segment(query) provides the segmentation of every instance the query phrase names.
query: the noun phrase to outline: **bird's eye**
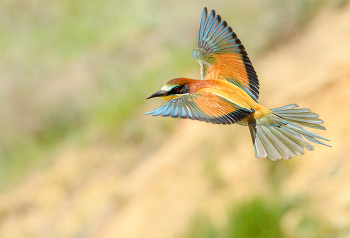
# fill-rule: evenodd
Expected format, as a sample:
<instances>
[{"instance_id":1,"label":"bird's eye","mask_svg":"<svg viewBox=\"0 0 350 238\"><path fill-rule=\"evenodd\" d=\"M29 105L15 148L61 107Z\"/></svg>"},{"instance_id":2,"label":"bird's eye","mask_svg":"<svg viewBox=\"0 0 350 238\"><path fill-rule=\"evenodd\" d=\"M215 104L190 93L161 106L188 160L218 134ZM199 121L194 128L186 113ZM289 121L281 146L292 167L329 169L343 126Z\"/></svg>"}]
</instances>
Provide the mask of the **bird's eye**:
<instances>
[{"instance_id":1,"label":"bird's eye","mask_svg":"<svg viewBox=\"0 0 350 238\"><path fill-rule=\"evenodd\" d=\"M183 90L186 85L187 88L186 84L185 86L181 85L177 85L173 87L172 86L171 92L170 90L169 94L182 94L184 93Z\"/></svg>"}]
</instances>

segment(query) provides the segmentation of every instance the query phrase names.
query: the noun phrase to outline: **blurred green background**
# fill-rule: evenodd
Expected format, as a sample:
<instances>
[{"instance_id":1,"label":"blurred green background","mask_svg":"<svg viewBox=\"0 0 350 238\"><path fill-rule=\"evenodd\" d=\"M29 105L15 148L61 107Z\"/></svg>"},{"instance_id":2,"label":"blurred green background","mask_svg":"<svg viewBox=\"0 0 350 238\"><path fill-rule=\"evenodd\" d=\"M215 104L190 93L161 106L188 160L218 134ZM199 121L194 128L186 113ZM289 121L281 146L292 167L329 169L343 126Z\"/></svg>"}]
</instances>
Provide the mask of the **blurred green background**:
<instances>
[{"instance_id":1,"label":"blurred green background","mask_svg":"<svg viewBox=\"0 0 350 238\"><path fill-rule=\"evenodd\" d=\"M192 3L151 1L89 1L66 0L57 2L33 1L1 1L1 71L2 79L0 131L1 159L1 181L7 184L24 172L27 168L43 158L43 154L65 140L84 141L88 130L95 128L119 137L132 132L123 131L128 123L139 118L146 102L145 97L172 78L185 75L198 78L198 63L191 58L191 50L196 47L196 37L199 20L203 6L216 9L232 26L244 41L249 51L251 58L255 59L266 50L299 30L302 25L315 14L323 2L314 0L292 1L248 1L244 3L223 1L216 3L193 1ZM137 138L124 138L116 143L128 144ZM170 127L177 121L171 121L165 125ZM142 125L139 132L142 137Z\"/></svg>"},{"instance_id":2,"label":"blurred green background","mask_svg":"<svg viewBox=\"0 0 350 238\"><path fill-rule=\"evenodd\" d=\"M294 158L292 163L255 160L252 146L247 148L248 158L239 158L265 168L263 174L266 190L262 192L255 185L246 196L230 197L229 180L223 175L220 161L225 154L238 147L243 129L226 130L201 124L199 130L195 124L167 118L150 118L141 114L162 104L162 100L144 100L170 79L183 76L199 79L199 65L191 56L192 49L196 47L197 28L203 6L216 10L231 26L244 44L253 62L262 62L277 49L285 47L317 24L313 22L322 14L337 14L350 6L347 1L302 0L224 1L181 1L71 0L53 1L31 0L1 0L0 6L0 234L4 237L350 237L348 219L338 223L319 212L312 198L304 194L288 197L284 191L284 184L300 161L310 158ZM134 214L125 225L117 212L142 194L129 190L133 183L144 180L147 166L156 155L166 161L170 152L187 160L173 162L175 167L198 157L200 173L208 182L210 189L205 193L218 194L220 202L213 202L222 212L219 223L205 205L197 206L204 197L193 199L178 225L164 226L165 233L152 233L142 226L157 226L157 219L171 219L172 213L168 211L161 216L137 215L139 210L163 210L153 204L164 199L157 191L149 195L153 205L137 203L133 208L123 210L122 214ZM172 137L195 126L196 137L200 143L186 149ZM261 87L266 89L263 101L268 108L270 85L260 78ZM180 201L189 202L191 198L178 198L175 192L173 202L168 202L175 207L182 206ZM162 181L162 177L148 175L152 184ZM172 141L173 151L164 148L164 143ZM248 132L244 130L246 134L242 139L250 143ZM199 134L202 129L216 134ZM75 211L80 206L79 211L63 213L65 209ZM194 179L184 175L185 181ZM322 136L328 137L327 132L321 132ZM85 198L92 201L84 205ZM153 232L163 232L160 227ZM45 207L45 200L52 202ZM338 163L334 171L340 170ZM285 81L288 86L293 81ZM350 208L350 198L346 202ZM148 219L154 221L147 225ZM58 222L67 218L67 222Z\"/></svg>"}]
</instances>

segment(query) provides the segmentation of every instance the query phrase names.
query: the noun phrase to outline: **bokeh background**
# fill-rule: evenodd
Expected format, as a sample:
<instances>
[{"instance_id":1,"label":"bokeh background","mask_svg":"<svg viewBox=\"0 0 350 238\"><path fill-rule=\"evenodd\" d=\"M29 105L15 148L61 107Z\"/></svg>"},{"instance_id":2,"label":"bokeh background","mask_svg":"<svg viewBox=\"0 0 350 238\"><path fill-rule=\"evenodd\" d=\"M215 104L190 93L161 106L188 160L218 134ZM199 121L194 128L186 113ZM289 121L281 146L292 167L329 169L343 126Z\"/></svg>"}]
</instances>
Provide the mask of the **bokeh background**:
<instances>
[{"instance_id":1,"label":"bokeh background","mask_svg":"<svg viewBox=\"0 0 350 238\"><path fill-rule=\"evenodd\" d=\"M343 0L261 0L202 1L118 0L67 0L55 1L33 0L0 0L0 237L89 237L148 238L271 237L350 237L350 126L350 2ZM310 108L324 118L327 131L317 131L320 135L330 139L332 148L317 145L314 151L293 159L275 162L255 158L248 128L239 126L216 126L194 121L146 116L142 114L163 104L162 99L144 100L170 79L181 76L199 78L199 65L191 56L192 49L196 47L197 30L201 13L204 6L217 11L232 27L244 44L259 76L261 87L260 103L272 109L292 102Z\"/></svg>"}]
</instances>

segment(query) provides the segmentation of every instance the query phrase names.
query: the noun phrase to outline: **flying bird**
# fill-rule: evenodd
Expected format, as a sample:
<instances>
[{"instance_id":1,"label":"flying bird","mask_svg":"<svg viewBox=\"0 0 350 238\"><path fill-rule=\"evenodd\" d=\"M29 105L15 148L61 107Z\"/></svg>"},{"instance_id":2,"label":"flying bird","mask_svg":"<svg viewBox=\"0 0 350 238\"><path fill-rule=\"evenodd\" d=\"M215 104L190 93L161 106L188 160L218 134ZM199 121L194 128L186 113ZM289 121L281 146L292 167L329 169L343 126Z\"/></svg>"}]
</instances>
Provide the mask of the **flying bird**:
<instances>
[{"instance_id":1,"label":"flying bird","mask_svg":"<svg viewBox=\"0 0 350 238\"><path fill-rule=\"evenodd\" d=\"M259 83L257 75L244 47L230 26L217 15L213 9L208 15L207 8L204 8L201 16L198 33L198 48L192 52L192 57L200 63L201 80L186 78L176 78L169 81L157 92L146 98L162 97L168 102L157 109L144 114L149 115L197 120L209 123L226 125L237 124L249 127L254 147L256 158L263 158L267 157L274 161L281 159L289 159L297 155L305 154L304 148L310 151L315 148L310 142L329 146L320 140L330 141L302 127L307 127L324 130L323 121L319 119L319 115L306 108L299 108L297 104L291 104L278 108L268 109L258 103L259 93Z\"/></svg>"}]
</instances>

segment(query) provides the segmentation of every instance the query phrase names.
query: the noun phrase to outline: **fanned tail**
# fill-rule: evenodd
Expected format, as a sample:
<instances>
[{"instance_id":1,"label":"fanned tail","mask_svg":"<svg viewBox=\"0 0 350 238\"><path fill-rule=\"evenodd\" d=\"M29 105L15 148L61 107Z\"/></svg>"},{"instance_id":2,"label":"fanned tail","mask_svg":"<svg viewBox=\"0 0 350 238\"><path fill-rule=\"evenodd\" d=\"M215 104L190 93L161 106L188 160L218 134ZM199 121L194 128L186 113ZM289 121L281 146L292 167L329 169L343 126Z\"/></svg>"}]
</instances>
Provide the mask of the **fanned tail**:
<instances>
[{"instance_id":1,"label":"fanned tail","mask_svg":"<svg viewBox=\"0 0 350 238\"><path fill-rule=\"evenodd\" d=\"M294 104L290 104L285 106L273 109L271 109L272 113L258 119L248 124L251 134L254 146L255 154L257 158L264 158L267 156L274 161L281 159L289 159L297 155L302 155L305 153L304 148L311 151L315 148L310 142L321 144L327 146L331 147L319 140L330 141L314 133L303 128L302 126L318 129L325 130L325 127L322 126L323 121L320 119L318 114L314 113L309 109L303 108L298 108L298 105Z\"/></svg>"}]
</instances>

